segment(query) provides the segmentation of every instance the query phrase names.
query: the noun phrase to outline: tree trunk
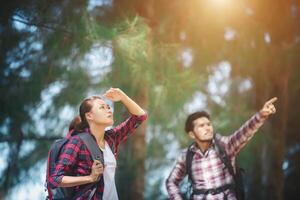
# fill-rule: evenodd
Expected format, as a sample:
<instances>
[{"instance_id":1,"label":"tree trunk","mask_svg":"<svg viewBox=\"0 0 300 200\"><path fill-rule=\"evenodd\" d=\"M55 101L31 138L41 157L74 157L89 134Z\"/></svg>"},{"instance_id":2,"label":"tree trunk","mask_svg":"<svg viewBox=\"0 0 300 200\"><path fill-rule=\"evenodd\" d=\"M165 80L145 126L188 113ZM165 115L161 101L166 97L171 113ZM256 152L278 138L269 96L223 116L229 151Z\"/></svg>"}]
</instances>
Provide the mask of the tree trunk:
<instances>
[{"instance_id":1,"label":"tree trunk","mask_svg":"<svg viewBox=\"0 0 300 200\"><path fill-rule=\"evenodd\" d=\"M133 199L140 200L144 199L144 195L145 175L145 169L146 153L147 149L146 140L146 123L143 123L136 131L132 138L132 142L131 153L133 156L133 158L135 165L134 171L135 170L134 176L132 182L131 190L132 194L130 195L132 200ZM138 94L134 97L134 99L143 109L147 109L148 107L148 91L145 86L145 90L140 90Z\"/></svg>"},{"instance_id":2,"label":"tree trunk","mask_svg":"<svg viewBox=\"0 0 300 200\"><path fill-rule=\"evenodd\" d=\"M144 199L144 191L145 179L144 181L145 173L145 169L146 151L147 149L145 137L146 135L146 122L144 122L136 131L133 135L131 135L125 143L121 146L120 153L118 161L117 180L118 187L118 191L120 199L129 199L140 200ZM148 108L148 95L147 90L144 90L143 93L138 93L133 99L144 109Z\"/></svg>"},{"instance_id":3,"label":"tree trunk","mask_svg":"<svg viewBox=\"0 0 300 200\"><path fill-rule=\"evenodd\" d=\"M285 154L286 148L286 140L287 128L288 112L287 114L288 106L288 90L289 74L289 70L287 69L276 78L276 82L273 92L278 98L278 102L276 102L277 113L271 119L271 126L269 130L270 133L271 143L267 142L265 144L267 149L267 153L262 154L263 157L262 162L263 175L262 173L263 180L264 190L262 199L269 199L280 200L284 199L283 197L284 179L282 166L284 161Z\"/></svg>"},{"instance_id":4,"label":"tree trunk","mask_svg":"<svg viewBox=\"0 0 300 200\"><path fill-rule=\"evenodd\" d=\"M14 143L9 143L10 148L9 150L9 154L7 160L7 166L4 171L4 175L1 179L3 178L3 183L1 184L0 191L0 199L4 199L8 194L9 190L16 184L16 180L15 177L18 177L19 173L18 168L19 168L18 164L19 158L19 153L21 152L21 148L23 140L23 132L19 129L20 125L16 124L13 129L14 132L20 134L15 134L16 140Z\"/></svg>"},{"instance_id":5,"label":"tree trunk","mask_svg":"<svg viewBox=\"0 0 300 200\"><path fill-rule=\"evenodd\" d=\"M273 162L271 166L273 166L273 173L270 175L273 179L271 183L274 185L273 195L274 193L274 199L282 200L283 198L284 179L282 167L285 155L286 149L286 137L287 133L288 109L288 92L289 72L291 72L287 68L280 78L281 80L277 83L281 83L277 88L279 89L281 98L279 106L279 110L278 115L275 119L273 125L274 136L273 151L274 152L273 157Z\"/></svg>"}]
</instances>

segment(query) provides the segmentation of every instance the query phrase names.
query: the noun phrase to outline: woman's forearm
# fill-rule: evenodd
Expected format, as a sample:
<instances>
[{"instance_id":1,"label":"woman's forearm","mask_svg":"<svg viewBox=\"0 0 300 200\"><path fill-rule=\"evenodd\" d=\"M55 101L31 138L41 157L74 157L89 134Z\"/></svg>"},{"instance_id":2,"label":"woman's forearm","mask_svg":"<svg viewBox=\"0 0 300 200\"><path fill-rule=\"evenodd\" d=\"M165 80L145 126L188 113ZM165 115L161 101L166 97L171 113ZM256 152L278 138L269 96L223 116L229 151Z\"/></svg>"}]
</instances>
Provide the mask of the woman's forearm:
<instances>
[{"instance_id":1,"label":"woman's forearm","mask_svg":"<svg viewBox=\"0 0 300 200\"><path fill-rule=\"evenodd\" d=\"M139 115L144 115L145 113L145 111L135 102L129 97L127 95L123 95L125 96L121 99L122 102L131 114L141 116Z\"/></svg>"},{"instance_id":2,"label":"woman's forearm","mask_svg":"<svg viewBox=\"0 0 300 200\"><path fill-rule=\"evenodd\" d=\"M138 115L138 116L146 114L144 110L135 102L129 97L121 90L118 88L110 88L109 90L104 93L104 97L109 99L110 100L114 102L121 101L129 111L130 113L134 115Z\"/></svg>"},{"instance_id":3,"label":"woman's forearm","mask_svg":"<svg viewBox=\"0 0 300 200\"><path fill-rule=\"evenodd\" d=\"M64 176L62 179L61 183L57 186L62 187L70 187L92 183L94 182L91 176Z\"/></svg>"}]
</instances>

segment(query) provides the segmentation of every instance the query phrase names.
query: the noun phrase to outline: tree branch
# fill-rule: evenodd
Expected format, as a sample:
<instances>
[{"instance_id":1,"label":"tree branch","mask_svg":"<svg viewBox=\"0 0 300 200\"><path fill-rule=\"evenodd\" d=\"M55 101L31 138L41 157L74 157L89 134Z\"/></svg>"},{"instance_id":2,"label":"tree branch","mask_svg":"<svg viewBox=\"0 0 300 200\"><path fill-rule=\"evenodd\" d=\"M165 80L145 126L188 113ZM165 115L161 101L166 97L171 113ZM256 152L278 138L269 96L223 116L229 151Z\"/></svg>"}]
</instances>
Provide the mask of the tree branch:
<instances>
[{"instance_id":1,"label":"tree branch","mask_svg":"<svg viewBox=\"0 0 300 200\"><path fill-rule=\"evenodd\" d=\"M60 27L56 28L58 27L56 27L41 23L42 22L38 23L31 22L27 20L18 19L14 17L10 18L14 21L16 21L27 25L32 26L43 28L51 30L57 30L62 31L62 32L67 34L71 36L72 35L74 34L70 31Z\"/></svg>"},{"instance_id":2,"label":"tree branch","mask_svg":"<svg viewBox=\"0 0 300 200\"><path fill-rule=\"evenodd\" d=\"M31 135L29 136L23 136L23 138L24 142L26 140L30 140L47 141L53 141L57 139L61 139L63 137L55 136L41 136ZM0 143L7 142L16 142L17 140L17 139L12 137L8 135L0 135Z\"/></svg>"}]
</instances>

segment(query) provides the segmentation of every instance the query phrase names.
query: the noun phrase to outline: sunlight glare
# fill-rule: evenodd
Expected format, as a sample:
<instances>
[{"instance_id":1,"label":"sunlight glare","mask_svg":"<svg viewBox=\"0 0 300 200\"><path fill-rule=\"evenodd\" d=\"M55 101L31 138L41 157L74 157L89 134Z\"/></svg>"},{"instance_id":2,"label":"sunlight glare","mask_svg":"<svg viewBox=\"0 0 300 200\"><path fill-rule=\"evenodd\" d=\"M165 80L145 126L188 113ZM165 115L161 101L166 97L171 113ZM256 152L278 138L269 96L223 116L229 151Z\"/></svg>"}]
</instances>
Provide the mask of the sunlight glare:
<instances>
[{"instance_id":1,"label":"sunlight glare","mask_svg":"<svg viewBox=\"0 0 300 200\"><path fill-rule=\"evenodd\" d=\"M209 1L213 6L217 6L215 7L221 8L225 7L230 6L231 2L231 0L209 0Z\"/></svg>"}]
</instances>

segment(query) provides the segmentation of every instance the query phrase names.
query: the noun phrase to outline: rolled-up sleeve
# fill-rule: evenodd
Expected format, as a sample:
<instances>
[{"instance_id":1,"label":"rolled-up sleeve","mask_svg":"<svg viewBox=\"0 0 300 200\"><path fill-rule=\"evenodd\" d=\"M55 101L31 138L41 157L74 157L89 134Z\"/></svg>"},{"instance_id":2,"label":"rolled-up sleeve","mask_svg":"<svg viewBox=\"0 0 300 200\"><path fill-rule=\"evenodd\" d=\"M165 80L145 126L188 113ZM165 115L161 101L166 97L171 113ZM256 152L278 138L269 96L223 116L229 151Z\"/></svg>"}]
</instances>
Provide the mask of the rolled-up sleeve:
<instances>
[{"instance_id":1,"label":"rolled-up sleeve","mask_svg":"<svg viewBox=\"0 0 300 200\"><path fill-rule=\"evenodd\" d=\"M122 141L126 139L127 138L129 134L134 133L134 131L148 118L147 113L146 113L142 115L132 115L123 122L117 126L112 130L113 134L115 134L116 141L117 145Z\"/></svg>"},{"instance_id":2,"label":"rolled-up sleeve","mask_svg":"<svg viewBox=\"0 0 300 200\"><path fill-rule=\"evenodd\" d=\"M186 161L185 162L186 158L187 149L185 149L181 154L177 160L177 161L169 176L166 181L166 187L169 197L169 199L174 200L181 200L183 199L181 193L180 194L180 189L179 187L180 183L186 175L186 169L185 165Z\"/></svg>"}]
</instances>

